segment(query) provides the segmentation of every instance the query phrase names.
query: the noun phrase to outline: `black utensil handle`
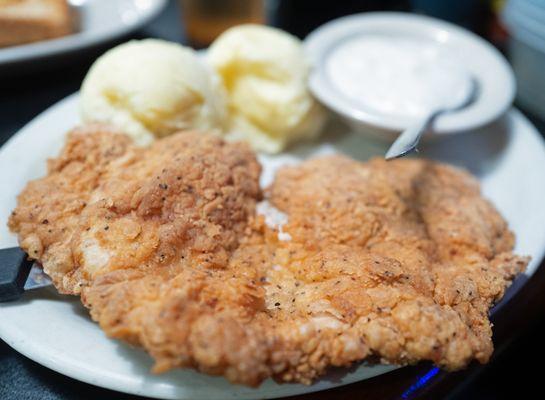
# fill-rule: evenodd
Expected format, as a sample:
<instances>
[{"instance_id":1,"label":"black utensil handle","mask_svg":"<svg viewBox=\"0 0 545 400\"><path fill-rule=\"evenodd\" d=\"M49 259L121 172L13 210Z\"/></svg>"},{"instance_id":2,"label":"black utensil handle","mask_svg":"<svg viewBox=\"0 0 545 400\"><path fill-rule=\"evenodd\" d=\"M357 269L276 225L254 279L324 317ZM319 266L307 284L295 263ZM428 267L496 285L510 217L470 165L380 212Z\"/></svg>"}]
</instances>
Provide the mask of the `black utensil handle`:
<instances>
[{"instance_id":1,"label":"black utensil handle","mask_svg":"<svg viewBox=\"0 0 545 400\"><path fill-rule=\"evenodd\" d=\"M26 253L18 247L10 248L0 249L0 302L4 302L16 300L21 296L24 291L24 285L32 267L33 261L28 259L28 257Z\"/></svg>"}]
</instances>

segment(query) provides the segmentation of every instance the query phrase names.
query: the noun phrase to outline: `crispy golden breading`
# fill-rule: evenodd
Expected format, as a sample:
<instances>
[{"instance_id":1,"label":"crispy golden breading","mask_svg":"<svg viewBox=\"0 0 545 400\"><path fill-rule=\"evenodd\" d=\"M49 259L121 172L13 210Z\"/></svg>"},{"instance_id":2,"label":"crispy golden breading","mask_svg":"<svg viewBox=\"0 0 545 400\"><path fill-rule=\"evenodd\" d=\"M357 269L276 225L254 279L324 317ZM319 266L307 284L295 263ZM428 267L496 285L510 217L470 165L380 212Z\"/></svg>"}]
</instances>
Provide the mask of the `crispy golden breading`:
<instances>
[{"instance_id":1,"label":"crispy golden breading","mask_svg":"<svg viewBox=\"0 0 545 400\"><path fill-rule=\"evenodd\" d=\"M257 180L261 169L248 147L227 145L218 138L197 133L185 133L158 142L146 149L135 147L127 136L106 132L103 126L90 126L71 133L60 157L49 161L47 177L29 183L19 197L18 206L10 219L9 227L20 234L22 248L32 257L41 261L45 269L61 292L76 294L97 276L116 269L148 269L182 262L188 266L195 264L206 268L223 267L244 233L248 216L253 215L255 203L261 194Z\"/></svg>"},{"instance_id":2,"label":"crispy golden breading","mask_svg":"<svg viewBox=\"0 0 545 400\"><path fill-rule=\"evenodd\" d=\"M487 310L501 297L515 275L523 270L529 260L512 254L514 238L503 219L480 194L478 183L464 171L422 160L375 161L361 163L339 156L316 159L281 170L266 194L267 201L287 215L287 223L278 229L267 225L255 211L262 196L258 183L260 167L249 148L197 133L179 133L143 149L134 147L127 138L89 127L90 132L72 132L62 155L50 162L48 177L28 183L8 224L19 235L21 246L44 265L60 292L78 294L107 335L144 347L156 361L156 373L176 367L191 367L213 375L224 375L231 381L256 386L265 378L310 383L330 366L344 366L371 357L387 363L406 364L428 359L447 369L460 369L474 359L486 363L492 351L491 329Z\"/></svg>"}]
</instances>

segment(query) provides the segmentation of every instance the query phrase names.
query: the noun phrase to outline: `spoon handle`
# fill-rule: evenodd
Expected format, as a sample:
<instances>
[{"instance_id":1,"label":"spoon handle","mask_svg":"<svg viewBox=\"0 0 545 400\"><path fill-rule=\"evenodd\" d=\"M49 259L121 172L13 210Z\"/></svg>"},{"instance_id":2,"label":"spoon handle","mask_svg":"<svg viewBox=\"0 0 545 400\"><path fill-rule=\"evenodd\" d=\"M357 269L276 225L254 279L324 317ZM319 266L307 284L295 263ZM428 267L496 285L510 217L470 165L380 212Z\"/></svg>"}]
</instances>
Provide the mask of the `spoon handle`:
<instances>
[{"instance_id":1,"label":"spoon handle","mask_svg":"<svg viewBox=\"0 0 545 400\"><path fill-rule=\"evenodd\" d=\"M438 114L436 111L430 113L418 123L410 127L401 133L390 147L385 156L385 160L389 160L401 157L416 149L422 135L430 126L432 122Z\"/></svg>"}]
</instances>

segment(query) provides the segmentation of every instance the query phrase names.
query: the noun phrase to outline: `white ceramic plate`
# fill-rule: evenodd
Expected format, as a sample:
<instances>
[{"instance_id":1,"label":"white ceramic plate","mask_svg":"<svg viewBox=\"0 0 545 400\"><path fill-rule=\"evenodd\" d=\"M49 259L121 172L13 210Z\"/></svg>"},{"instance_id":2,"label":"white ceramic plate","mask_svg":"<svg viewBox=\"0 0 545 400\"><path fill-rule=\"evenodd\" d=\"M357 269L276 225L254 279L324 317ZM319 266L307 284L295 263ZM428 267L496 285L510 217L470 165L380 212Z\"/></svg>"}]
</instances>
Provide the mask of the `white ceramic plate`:
<instances>
[{"instance_id":1,"label":"white ceramic plate","mask_svg":"<svg viewBox=\"0 0 545 400\"><path fill-rule=\"evenodd\" d=\"M269 380L256 389L230 384L221 377L212 377L187 370L180 370L157 376L150 374L151 359L142 351L106 337L76 298L58 295L52 287L39 291L27 293L22 301L0 305L0 337L18 351L39 363L68 376L95 385L120 391L152 397L174 399L252 399L273 398L326 389L361 380L390 371L396 367L362 365L355 369L336 371L311 386L292 384L279 385ZM506 117L494 125L475 133L450 137L440 142L427 144L421 150L424 155L466 167L480 177L485 195L492 200L509 222L518 239L516 251L534 257L525 275L533 273L543 257L545 246L545 189L543 172L545 168L545 145L534 127L517 110L511 110ZM0 247L11 247L17 244L16 238L8 230L5 223L16 202L16 196L29 180L44 175L46 158L57 154L63 144L65 132L78 123L78 95L72 95L49 109L26 126L0 150ZM280 156L260 156L265 169L262 179L263 185L271 181L274 171L278 166L317 154L339 151L362 160L385 153L384 145L350 132L342 125L333 125L319 144L301 146ZM509 296L523 286L524 279L519 279L517 284L508 291Z\"/></svg>"},{"instance_id":2,"label":"white ceramic plate","mask_svg":"<svg viewBox=\"0 0 545 400\"><path fill-rule=\"evenodd\" d=\"M469 31L447 22L424 16L413 14L389 12L378 12L353 15L337 19L323 25L309 35L304 42L305 50L311 61L314 68L310 78L310 87L318 99L327 106L356 126L360 124L388 130L401 131L419 121L411 117L381 114L369 108L358 107L334 87L324 67L325 61L335 47L348 39L362 35L385 35L391 37L409 37L429 43L435 43L461 62L462 66L475 77L479 85L479 92L476 101L464 109L438 117L434 124L434 130L438 133L448 133L464 131L480 127L494 120L508 109L512 103L515 92L515 83L512 70L502 55L489 43Z\"/></svg>"},{"instance_id":3,"label":"white ceramic plate","mask_svg":"<svg viewBox=\"0 0 545 400\"><path fill-rule=\"evenodd\" d=\"M160 12L166 4L166 0L69 0L79 21L79 29L75 33L61 38L37 42L29 44L4 48L0 48L0 66L18 62L56 55L67 52L82 49L126 34L144 25Z\"/></svg>"}]
</instances>

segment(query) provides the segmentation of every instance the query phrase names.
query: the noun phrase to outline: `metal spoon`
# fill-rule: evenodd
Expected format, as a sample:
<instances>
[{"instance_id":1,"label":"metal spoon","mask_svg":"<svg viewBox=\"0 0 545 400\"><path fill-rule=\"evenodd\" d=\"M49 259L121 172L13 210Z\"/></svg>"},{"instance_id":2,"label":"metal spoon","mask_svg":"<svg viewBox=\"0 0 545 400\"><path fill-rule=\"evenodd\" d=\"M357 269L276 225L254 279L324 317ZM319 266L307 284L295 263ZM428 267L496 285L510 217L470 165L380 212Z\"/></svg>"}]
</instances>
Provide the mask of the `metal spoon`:
<instances>
[{"instance_id":1,"label":"metal spoon","mask_svg":"<svg viewBox=\"0 0 545 400\"><path fill-rule=\"evenodd\" d=\"M478 90L478 85L474 76L468 73L467 76L467 83L463 87L456 99L452 100L447 104L439 104L432 110L417 124L408 128L400 134L391 146L385 155L385 159L389 160L402 157L415 150L417 150L417 146L423 133L427 131L435 119L439 116L443 114L459 110L465 107L475 100Z\"/></svg>"}]
</instances>

